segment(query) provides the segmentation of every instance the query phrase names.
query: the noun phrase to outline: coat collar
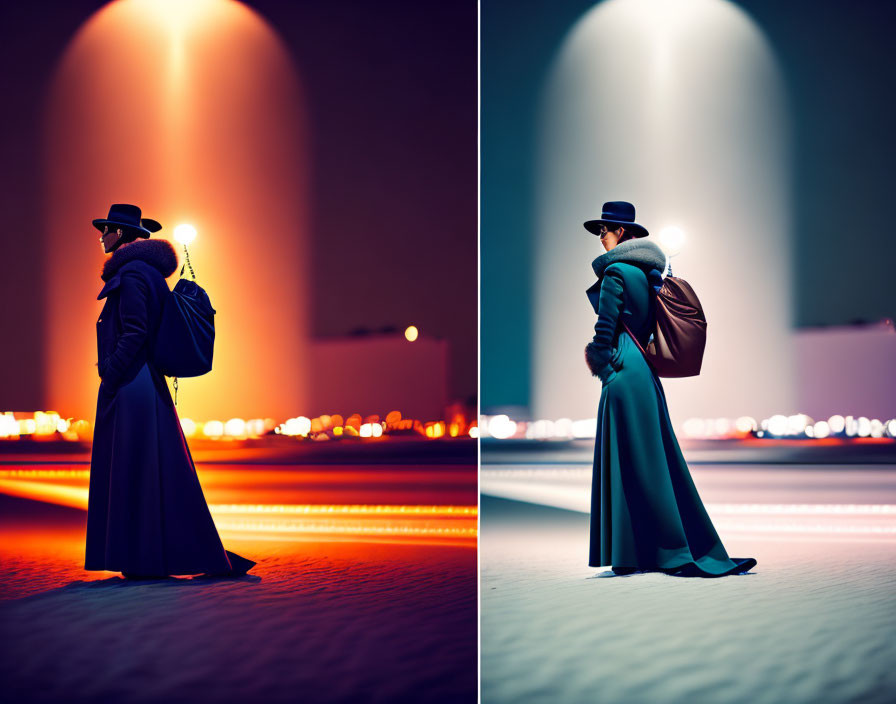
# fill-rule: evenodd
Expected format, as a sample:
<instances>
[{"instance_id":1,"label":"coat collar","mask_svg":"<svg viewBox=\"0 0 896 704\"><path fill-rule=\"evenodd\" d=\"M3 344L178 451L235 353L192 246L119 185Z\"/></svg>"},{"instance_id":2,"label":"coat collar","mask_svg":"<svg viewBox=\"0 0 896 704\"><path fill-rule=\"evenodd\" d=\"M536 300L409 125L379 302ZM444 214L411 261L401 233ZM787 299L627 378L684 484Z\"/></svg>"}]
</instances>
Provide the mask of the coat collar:
<instances>
[{"instance_id":1,"label":"coat collar","mask_svg":"<svg viewBox=\"0 0 896 704\"><path fill-rule=\"evenodd\" d=\"M668 269L668 260L666 255L658 245L646 238L634 238L620 243L615 247L594 259L592 263L593 271L599 279L608 265L618 262L625 262L641 266L648 274L651 269L657 269L663 276Z\"/></svg>"},{"instance_id":2,"label":"coat collar","mask_svg":"<svg viewBox=\"0 0 896 704\"><path fill-rule=\"evenodd\" d=\"M178 263L176 252L169 241L161 238L155 239L139 239L121 246L114 251L110 257L106 259L102 268L101 276L102 280L108 282L126 263L136 260L141 260L151 265L159 271L163 277L167 278L176 271Z\"/></svg>"}]
</instances>

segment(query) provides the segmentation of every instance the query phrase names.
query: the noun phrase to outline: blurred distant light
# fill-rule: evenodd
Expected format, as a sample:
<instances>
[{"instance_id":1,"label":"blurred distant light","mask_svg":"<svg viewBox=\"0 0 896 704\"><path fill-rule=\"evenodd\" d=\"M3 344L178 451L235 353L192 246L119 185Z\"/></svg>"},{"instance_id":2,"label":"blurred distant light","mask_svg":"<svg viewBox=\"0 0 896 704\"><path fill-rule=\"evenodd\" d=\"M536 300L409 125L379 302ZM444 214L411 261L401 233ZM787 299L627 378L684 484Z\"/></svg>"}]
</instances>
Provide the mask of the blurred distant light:
<instances>
[{"instance_id":1,"label":"blurred distant light","mask_svg":"<svg viewBox=\"0 0 896 704\"><path fill-rule=\"evenodd\" d=\"M383 428L382 424L378 423L373 423L371 429L372 437L378 437L382 436L383 432Z\"/></svg>"},{"instance_id":2,"label":"blurred distant light","mask_svg":"<svg viewBox=\"0 0 896 704\"><path fill-rule=\"evenodd\" d=\"M246 431L249 435L256 436L263 436L266 430L266 421L262 418L255 418L247 421L246 426Z\"/></svg>"},{"instance_id":3,"label":"blurred distant light","mask_svg":"<svg viewBox=\"0 0 896 704\"><path fill-rule=\"evenodd\" d=\"M858 434L858 422L856 418L851 415L847 415L844 420L845 427L844 431L847 436L854 436Z\"/></svg>"},{"instance_id":4,"label":"blurred distant light","mask_svg":"<svg viewBox=\"0 0 896 704\"><path fill-rule=\"evenodd\" d=\"M871 419L871 437L883 437L884 431L884 424L878 419Z\"/></svg>"},{"instance_id":5,"label":"blurred distant light","mask_svg":"<svg viewBox=\"0 0 896 704\"><path fill-rule=\"evenodd\" d=\"M488 433L493 437L500 439L505 439L511 437L516 431L517 424L513 421L505 414L499 414L490 418L487 425Z\"/></svg>"},{"instance_id":6,"label":"blurred distant light","mask_svg":"<svg viewBox=\"0 0 896 704\"><path fill-rule=\"evenodd\" d=\"M229 436L241 436L246 434L246 420L239 418L232 418L225 423L224 428L224 433Z\"/></svg>"},{"instance_id":7,"label":"blurred distant light","mask_svg":"<svg viewBox=\"0 0 896 704\"><path fill-rule=\"evenodd\" d=\"M573 421L569 418L561 418L554 422L554 437L561 438L569 438L573 437Z\"/></svg>"},{"instance_id":8,"label":"blurred distant light","mask_svg":"<svg viewBox=\"0 0 896 704\"><path fill-rule=\"evenodd\" d=\"M188 224L180 224L175 227L174 232L174 239L179 243L183 245L189 245L195 240L197 233L196 228Z\"/></svg>"},{"instance_id":9,"label":"blurred distant light","mask_svg":"<svg viewBox=\"0 0 896 704\"><path fill-rule=\"evenodd\" d=\"M407 327L404 333L407 340L413 342L418 338L419 332L416 326L410 325L412 326Z\"/></svg>"},{"instance_id":10,"label":"blurred distant light","mask_svg":"<svg viewBox=\"0 0 896 704\"><path fill-rule=\"evenodd\" d=\"M472 438L479 438L479 428L476 426L469 428L469 436Z\"/></svg>"},{"instance_id":11,"label":"blurred distant light","mask_svg":"<svg viewBox=\"0 0 896 704\"><path fill-rule=\"evenodd\" d=\"M779 436L787 434L788 428L788 417L780 414L776 414L769 418L768 425L768 432L773 435Z\"/></svg>"},{"instance_id":12,"label":"blurred distant light","mask_svg":"<svg viewBox=\"0 0 896 704\"><path fill-rule=\"evenodd\" d=\"M33 432L37 435L47 435L56 434L58 425L59 414L53 411L49 412L38 411L34 413L34 419L35 427Z\"/></svg>"},{"instance_id":13,"label":"blurred distant light","mask_svg":"<svg viewBox=\"0 0 896 704\"><path fill-rule=\"evenodd\" d=\"M545 439L554 436L554 431L553 422L549 420L539 419L529 424L527 428L527 438L536 439Z\"/></svg>"},{"instance_id":14,"label":"blurred distant light","mask_svg":"<svg viewBox=\"0 0 896 704\"><path fill-rule=\"evenodd\" d=\"M685 236L684 232L678 227L672 226L666 226L658 233L660 247L671 257L679 253L684 246Z\"/></svg>"},{"instance_id":15,"label":"blurred distant light","mask_svg":"<svg viewBox=\"0 0 896 704\"><path fill-rule=\"evenodd\" d=\"M284 431L286 434L293 435L307 436L312 430L312 422L309 418L302 416L299 417L291 418L286 421Z\"/></svg>"},{"instance_id":16,"label":"blurred distant light","mask_svg":"<svg viewBox=\"0 0 896 704\"><path fill-rule=\"evenodd\" d=\"M868 418L863 416L858 418L856 422L856 429L857 435L862 437L866 437L870 436L871 432L871 420Z\"/></svg>"},{"instance_id":17,"label":"blurred distant light","mask_svg":"<svg viewBox=\"0 0 896 704\"><path fill-rule=\"evenodd\" d=\"M825 421L819 421L814 424L814 437L819 438L823 438L829 436L831 431L829 424Z\"/></svg>"},{"instance_id":18,"label":"blurred distant light","mask_svg":"<svg viewBox=\"0 0 896 704\"><path fill-rule=\"evenodd\" d=\"M191 437L195 434L196 430L196 424L191 418L182 417L180 419L181 427L186 438L187 437Z\"/></svg>"},{"instance_id":19,"label":"blurred distant light","mask_svg":"<svg viewBox=\"0 0 896 704\"><path fill-rule=\"evenodd\" d=\"M813 423L813 419L804 414L796 414L787 417L787 429L789 434L802 434L807 426Z\"/></svg>"},{"instance_id":20,"label":"blurred distant light","mask_svg":"<svg viewBox=\"0 0 896 704\"><path fill-rule=\"evenodd\" d=\"M217 420L209 420L204 423L203 428L203 434L207 437L220 437L224 431L224 423Z\"/></svg>"},{"instance_id":21,"label":"blurred distant light","mask_svg":"<svg viewBox=\"0 0 896 704\"><path fill-rule=\"evenodd\" d=\"M591 418L587 419L573 421L571 431L574 438L592 438L596 437L596 418Z\"/></svg>"},{"instance_id":22,"label":"blurred distant light","mask_svg":"<svg viewBox=\"0 0 896 704\"><path fill-rule=\"evenodd\" d=\"M705 425L702 418L689 418L684 423L683 427L685 435L689 437L703 437L705 434Z\"/></svg>"},{"instance_id":23,"label":"blurred distant light","mask_svg":"<svg viewBox=\"0 0 896 704\"><path fill-rule=\"evenodd\" d=\"M841 415L833 415L828 419L828 423L831 433L840 433L844 431L845 427L845 418Z\"/></svg>"},{"instance_id":24,"label":"blurred distant light","mask_svg":"<svg viewBox=\"0 0 896 704\"><path fill-rule=\"evenodd\" d=\"M12 412L5 412L0 418L0 437L9 437L19 435L19 425Z\"/></svg>"},{"instance_id":25,"label":"blurred distant light","mask_svg":"<svg viewBox=\"0 0 896 704\"><path fill-rule=\"evenodd\" d=\"M757 428L757 423L754 418L747 416L741 416L736 419L735 426L738 431L742 433L749 433L755 431Z\"/></svg>"},{"instance_id":26,"label":"blurred distant light","mask_svg":"<svg viewBox=\"0 0 896 704\"><path fill-rule=\"evenodd\" d=\"M892 437L896 437L896 419L892 419L887 422L886 427L886 433Z\"/></svg>"}]
</instances>

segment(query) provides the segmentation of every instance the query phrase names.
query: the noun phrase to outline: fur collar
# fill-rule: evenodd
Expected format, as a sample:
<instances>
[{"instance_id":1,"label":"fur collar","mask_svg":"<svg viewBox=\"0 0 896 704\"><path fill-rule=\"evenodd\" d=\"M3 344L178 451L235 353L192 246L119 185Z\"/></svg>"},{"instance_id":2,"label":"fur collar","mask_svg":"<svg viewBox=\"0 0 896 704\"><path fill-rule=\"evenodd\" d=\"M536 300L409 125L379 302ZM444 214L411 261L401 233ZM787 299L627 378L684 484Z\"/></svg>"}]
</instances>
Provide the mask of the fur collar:
<instances>
[{"instance_id":1,"label":"fur collar","mask_svg":"<svg viewBox=\"0 0 896 704\"><path fill-rule=\"evenodd\" d=\"M168 240L162 238L152 239L141 239L119 246L106 260L102 268L101 277L103 281L109 281L124 264L134 260L142 260L156 268L166 279L176 271L178 264L177 255L174 248Z\"/></svg>"},{"instance_id":2,"label":"fur collar","mask_svg":"<svg viewBox=\"0 0 896 704\"><path fill-rule=\"evenodd\" d=\"M597 257L592 263L593 271L598 278L602 277L604 270L611 264L617 262L624 262L640 266L648 273L652 269L656 269L664 276L668 268L668 258L661 248L654 242L645 237L627 240L620 243L612 249Z\"/></svg>"}]
</instances>

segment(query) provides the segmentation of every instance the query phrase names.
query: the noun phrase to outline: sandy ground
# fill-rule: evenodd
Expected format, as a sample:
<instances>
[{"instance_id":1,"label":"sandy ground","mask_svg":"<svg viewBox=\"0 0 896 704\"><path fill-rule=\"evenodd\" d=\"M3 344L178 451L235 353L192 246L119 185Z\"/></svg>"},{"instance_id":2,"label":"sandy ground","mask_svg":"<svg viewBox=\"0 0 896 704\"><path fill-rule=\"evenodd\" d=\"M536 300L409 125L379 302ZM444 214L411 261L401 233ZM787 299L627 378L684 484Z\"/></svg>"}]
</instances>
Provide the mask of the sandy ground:
<instances>
[{"instance_id":1,"label":"sandy ground","mask_svg":"<svg viewBox=\"0 0 896 704\"><path fill-rule=\"evenodd\" d=\"M803 516L805 532L756 530L764 519L758 516L720 533L730 555L756 557L759 565L749 574L718 579L690 579L650 573L608 577L608 568L587 567L588 514L484 496L481 507L482 703L573 704L588 702L650 704L679 703L864 703L896 701L896 535L860 519L857 533L839 518L830 532L823 531L826 516ZM706 481L694 476L705 502L756 501L745 483L739 490L717 479ZM870 474L864 491L854 488L848 500L895 505L894 482L879 474ZM831 493L807 485L801 495L831 501ZM800 480L792 477L787 482L796 487Z\"/></svg>"},{"instance_id":2,"label":"sandy ground","mask_svg":"<svg viewBox=\"0 0 896 704\"><path fill-rule=\"evenodd\" d=\"M247 576L236 579L171 578L160 582L128 582L117 573L82 571L85 512L74 508L0 495L0 684L0 701L17 702L472 702L476 700L477 639L475 542L457 545L411 539L255 534L221 531L225 547L259 563ZM349 501L358 497L340 495L338 500Z\"/></svg>"}]
</instances>

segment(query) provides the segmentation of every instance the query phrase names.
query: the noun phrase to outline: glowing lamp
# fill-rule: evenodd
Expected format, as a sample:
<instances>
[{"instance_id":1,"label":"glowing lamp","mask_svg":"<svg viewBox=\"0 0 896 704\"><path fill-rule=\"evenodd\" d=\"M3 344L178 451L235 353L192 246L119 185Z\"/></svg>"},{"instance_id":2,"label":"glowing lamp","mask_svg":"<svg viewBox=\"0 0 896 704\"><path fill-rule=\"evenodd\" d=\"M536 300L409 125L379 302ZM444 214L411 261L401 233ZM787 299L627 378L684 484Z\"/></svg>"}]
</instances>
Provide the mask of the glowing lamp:
<instances>
[{"instance_id":1,"label":"glowing lamp","mask_svg":"<svg viewBox=\"0 0 896 704\"><path fill-rule=\"evenodd\" d=\"M418 338L419 332L416 326L410 325L412 326L407 327L404 334L407 340L411 342L415 341Z\"/></svg>"},{"instance_id":2,"label":"glowing lamp","mask_svg":"<svg viewBox=\"0 0 896 704\"><path fill-rule=\"evenodd\" d=\"M659 234L659 243L664 251L671 257L677 255L683 249L685 237L684 233L679 227L669 226L662 229Z\"/></svg>"},{"instance_id":3,"label":"glowing lamp","mask_svg":"<svg viewBox=\"0 0 896 704\"><path fill-rule=\"evenodd\" d=\"M185 246L189 245L195 240L197 233L196 228L188 224L180 224L175 227L174 232L174 239L179 243Z\"/></svg>"}]
</instances>

